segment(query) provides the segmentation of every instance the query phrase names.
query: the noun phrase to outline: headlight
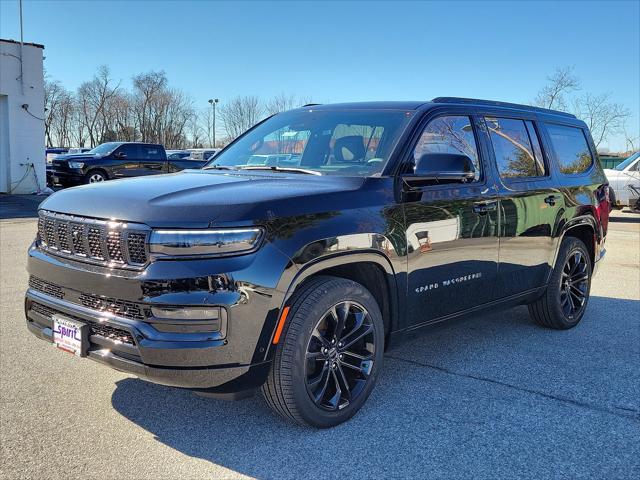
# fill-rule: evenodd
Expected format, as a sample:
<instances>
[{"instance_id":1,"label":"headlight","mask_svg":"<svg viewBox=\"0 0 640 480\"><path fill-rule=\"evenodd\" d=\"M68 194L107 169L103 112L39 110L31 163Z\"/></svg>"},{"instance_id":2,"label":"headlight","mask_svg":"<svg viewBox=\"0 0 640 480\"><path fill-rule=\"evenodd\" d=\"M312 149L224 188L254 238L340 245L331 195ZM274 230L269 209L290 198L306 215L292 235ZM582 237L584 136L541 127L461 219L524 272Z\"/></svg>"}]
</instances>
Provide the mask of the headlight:
<instances>
[{"instance_id":1,"label":"headlight","mask_svg":"<svg viewBox=\"0 0 640 480\"><path fill-rule=\"evenodd\" d=\"M69 167L75 169L79 169L83 168L84 164L83 162L69 161L68 163Z\"/></svg>"},{"instance_id":2,"label":"headlight","mask_svg":"<svg viewBox=\"0 0 640 480\"><path fill-rule=\"evenodd\" d=\"M177 256L198 256L225 255L239 253L244 253L257 249L263 237L263 230L259 228L233 228L231 229L175 230L154 230L150 237L150 252L162 255Z\"/></svg>"}]
</instances>

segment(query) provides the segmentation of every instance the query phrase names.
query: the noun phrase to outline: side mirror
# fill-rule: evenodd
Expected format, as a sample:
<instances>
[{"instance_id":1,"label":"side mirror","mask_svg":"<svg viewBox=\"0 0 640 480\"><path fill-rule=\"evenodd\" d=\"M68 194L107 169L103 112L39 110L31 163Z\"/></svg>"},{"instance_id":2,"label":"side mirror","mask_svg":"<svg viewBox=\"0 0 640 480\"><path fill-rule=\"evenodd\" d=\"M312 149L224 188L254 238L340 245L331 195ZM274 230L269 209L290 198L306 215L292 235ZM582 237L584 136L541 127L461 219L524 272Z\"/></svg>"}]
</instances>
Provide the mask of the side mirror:
<instances>
[{"instance_id":1,"label":"side mirror","mask_svg":"<svg viewBox=\"0 0 640 480\"><path fill-rule=\"evenodd\" d=\"M407 174L402 177L404 182L411 187L426 183L463 183L475 179L475 168L473 162L468 156L461 154L439 153L426 153L420 157L414 169L413 173Z\"/></svg>"},{"instance_id":2,"label":"side mirror","mask_svg":"<svg viewBox=\"0 0 640 480\"><path fill-rule=\"evenodd\" d=\"M117 152L116 154L115 152L114 158L119 159L124 159L128 156L123 152Z\"/></svg>"}]
</instances>

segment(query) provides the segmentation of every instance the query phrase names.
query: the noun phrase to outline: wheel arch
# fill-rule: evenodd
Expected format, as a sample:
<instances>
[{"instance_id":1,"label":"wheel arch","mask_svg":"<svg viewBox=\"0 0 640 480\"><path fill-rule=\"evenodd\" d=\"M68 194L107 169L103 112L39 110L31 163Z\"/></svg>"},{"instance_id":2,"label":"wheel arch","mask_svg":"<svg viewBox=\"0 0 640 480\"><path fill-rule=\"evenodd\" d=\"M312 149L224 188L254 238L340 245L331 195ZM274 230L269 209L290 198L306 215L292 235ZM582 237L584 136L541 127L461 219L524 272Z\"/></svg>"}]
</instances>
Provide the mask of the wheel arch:
<instances>
[{"instance_id":1,"label":"wheel arch","mask_svg":"<svg viewBox=\"0 0 640 480\"><path fill-rule=\"evenodd\" d=\"M281 310L285 308L296 290L306 282L318 276L331 276L348 279L361 284L373 295L379 306L382 314L385 331L385 344L390 332L398 328L399 308L399 294L395 273L390 261L382 253L375 251L344 253L322 258L304 265L287 285Z\"/></svg>"},{"instance_id":2,"label":"wheel arch","mask_svg":"<svg viewBox=\"0 0 640 480\"><path fill-rule=\"evenodd\" d=\"M584 243L588 250L591 262L592 268L595 262L596 256L596 244L599 240L598 235L599 230L595 218L591 215L583 215L573 219L566 223L562 229L554 257L553 267L555 268L561 244L564 239L568 237L573 237L579 239Z\"/></svg>"}]
</instances>

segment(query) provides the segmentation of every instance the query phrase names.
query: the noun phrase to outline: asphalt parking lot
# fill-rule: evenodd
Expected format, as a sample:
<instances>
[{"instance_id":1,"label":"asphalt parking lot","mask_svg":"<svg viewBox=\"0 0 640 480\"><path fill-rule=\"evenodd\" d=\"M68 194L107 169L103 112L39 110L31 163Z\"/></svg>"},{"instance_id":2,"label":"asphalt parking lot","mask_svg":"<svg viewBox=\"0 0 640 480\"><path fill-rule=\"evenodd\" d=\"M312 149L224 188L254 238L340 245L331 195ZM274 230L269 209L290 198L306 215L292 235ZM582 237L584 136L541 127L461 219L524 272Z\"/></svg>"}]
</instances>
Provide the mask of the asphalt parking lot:
<instances>
[{"instance_id":1,"label":"asphalt parking lot","mask_svg":"<svg viewBox=\"0 0 640 480\"><path fill-rule=\"evenodd\" d=\"M640 214L614 212L607 241L608 257L594 281L588 311L578 328L561 332L542 329L531 322L525 307L494 313L436 330L388 353L378 386L361 412L349 422L331 430L319 431L292 426L273 414L259 396L236 403L199 398L186 391L153 385L86 360L66 355L27 333L21 305L28 278L25 271L26 249L35 233L36 221L28 215L17 214L23 206L4 202L0 223L1 302L0 335L0 434L2 454L0 472L2 478L372 478L552 478L638 478L640 474Z\"/></svg>"}]
</instances>

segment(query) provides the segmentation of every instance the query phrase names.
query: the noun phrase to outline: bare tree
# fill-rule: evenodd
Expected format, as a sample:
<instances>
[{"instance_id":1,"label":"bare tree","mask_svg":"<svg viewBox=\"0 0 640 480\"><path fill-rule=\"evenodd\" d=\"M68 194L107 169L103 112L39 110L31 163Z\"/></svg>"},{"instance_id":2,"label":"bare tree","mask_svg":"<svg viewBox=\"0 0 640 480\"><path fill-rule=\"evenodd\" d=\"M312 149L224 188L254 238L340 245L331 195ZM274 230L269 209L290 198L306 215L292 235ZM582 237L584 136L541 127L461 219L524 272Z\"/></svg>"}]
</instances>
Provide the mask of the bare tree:
<instances>
[{"instance_id":1,"label":"bare tree","mask_svg":"<svg viewBox=\"0 0 640 480\"><path fill-rule=\"evenodd\" d=\"M626 120L623 124L622 129L624 134L625 140L625 144L627 149L627 153L631 154L636 152L638 149L638 141L640 137L638 135L634 135L627 130Z\"/></svg>"},{"instance_id":2,"label":"bare tree","mask_svg":"<svg viewBox=\"0 0 640 480\"><path fill-rule=\"evenodd\" d=\"M596 148L611 135L614 135L622 132L625 120L630 116L630 111L621 104L612 102L609 94L594 95L589 93L583 95L574 99L574 106L573 111L576 116L584 121L590 129Z\"/></svg>"},{"instance_id":3,"label":"bare tree","mask_svg":"<svg viewBox=\"0 0 640 480\"><path fill-rule=\"evenodd\" d=\"M106 66L100 66L97 73L91 81L85 82L79 87L77 96L78 106L80 113L80 120L86 129L90 144L93 147L102 141L102 135L105 133L107 120L105 116L107 103L118 91L120 87L120 83L114 85L113 80L110 75L110 69Z\"/></svg>"},{"instance_id":4,"label":"bare tree","mask_svg":"<svg viewBox=\"0 0 640 480\"><path fill-rule=\"evenodd\" d=\"M538 93L533 103L537 106L550 109L566 110L567 106L566 97L581 88L581 84L580 80L573 72L573 67L557 67L553 74L547 77L548 83Z\"/></svg>"},{"instance_id":5,"label":"bare tree","mask_svg":"<svg viewBox=\"0 0 640 480\"><path fill-rule=\"evenodd\" d=\"M287 95L283 93L275 96L266 103L265 110L268 115L271 115L303 106L303 105L312 103L311 97L298 97L294 95Z\"/></svg>"},{"instance_id":6,"label":"bare tree","mask_svg":"<svg viewBox=\"0 0 640 480\"><path fill-rule=\"evenodd\" d=\"M232 138L236 138L254 125L262 118L264 110L260 103L259 97L253 96L238 96L228 101L224 106L220 108L220 115L227 135Z\"/></svg>"},{"instance_id":7,"label":"bare tree","mask_svg":"<svg viewBox=\"0 0 640 480\"><path fill-rule=\"evenodd\" d=\"M630 111L621 104L613 102L609 93L599 94L586 93L579 95L575 94L581 87L581 80L574 75L572 67L557 68L552 75L548 77L548 83L539 91L534 103L538 106L568 111L584 121L590 129L596 148L612 135L616 135L624 130L624 122L630 115Z\"/></svg>"}]
</instances>

